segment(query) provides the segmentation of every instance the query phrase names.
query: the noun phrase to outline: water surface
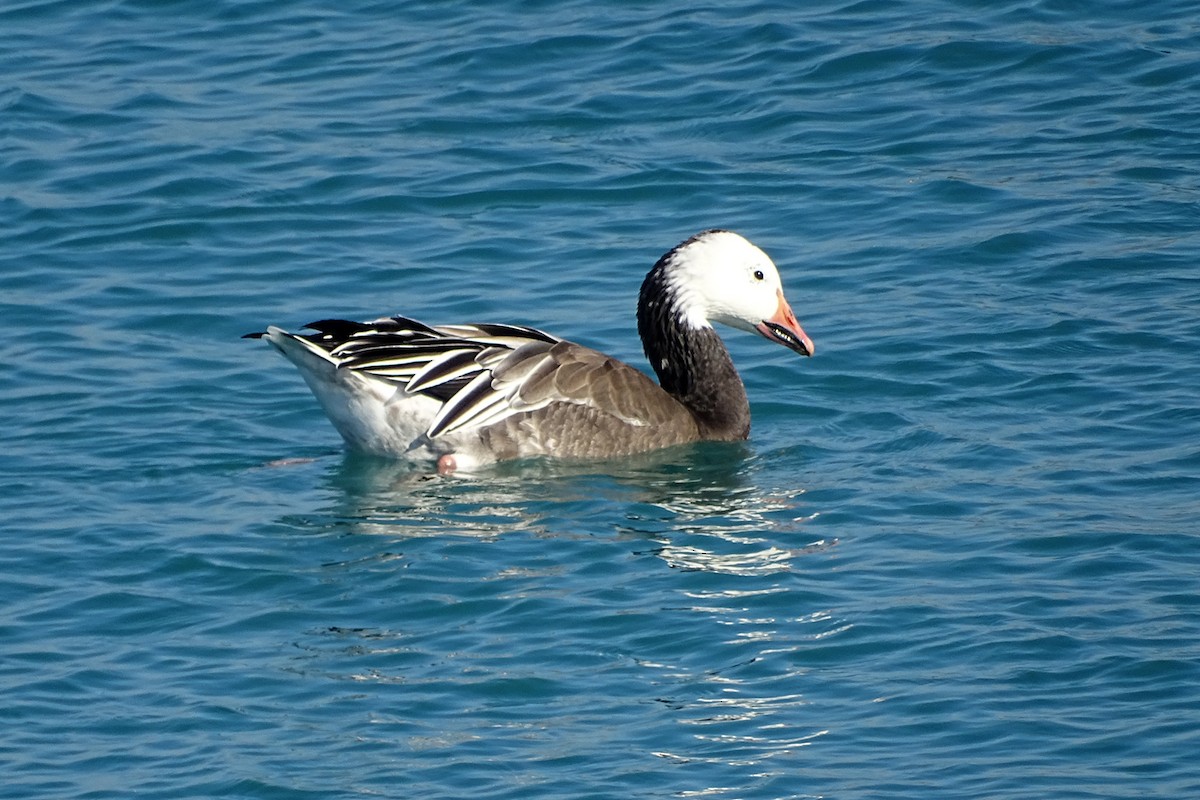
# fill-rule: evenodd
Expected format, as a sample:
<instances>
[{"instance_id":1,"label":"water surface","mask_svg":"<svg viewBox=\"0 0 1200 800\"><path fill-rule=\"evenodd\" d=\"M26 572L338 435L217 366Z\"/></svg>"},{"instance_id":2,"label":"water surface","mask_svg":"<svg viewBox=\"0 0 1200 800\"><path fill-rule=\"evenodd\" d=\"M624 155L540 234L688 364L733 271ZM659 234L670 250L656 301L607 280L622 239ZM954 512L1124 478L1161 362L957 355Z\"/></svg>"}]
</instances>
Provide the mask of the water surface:
<instances>
[{"instance_id":1,"label":"water surface","mask_svg":"<svg viewBox=\"0 0 1200 800\"><path fill-rule=\"evenodd\" d=\"M0 308L7 327L0 392L0 689L3 693L5 794L15 797L776 798L1181 798L1200 794L1200 604L1198 600L1200 252L1200 14L1194 4L893 2L753 3L739 6L548 4L52 3L36 0L1 10ZM474 480L443 478L345 452L291 365L241 333L328 317L404 313L433 322L504 320L535 325L643 365L632 314L640 278L664 249L714 225L740 231L772 253L818 357L806 360L736 331L727 336L751 396L755 429L745 446L704 445L611 464L508 464Z\"/></svg>"}]
</instances>

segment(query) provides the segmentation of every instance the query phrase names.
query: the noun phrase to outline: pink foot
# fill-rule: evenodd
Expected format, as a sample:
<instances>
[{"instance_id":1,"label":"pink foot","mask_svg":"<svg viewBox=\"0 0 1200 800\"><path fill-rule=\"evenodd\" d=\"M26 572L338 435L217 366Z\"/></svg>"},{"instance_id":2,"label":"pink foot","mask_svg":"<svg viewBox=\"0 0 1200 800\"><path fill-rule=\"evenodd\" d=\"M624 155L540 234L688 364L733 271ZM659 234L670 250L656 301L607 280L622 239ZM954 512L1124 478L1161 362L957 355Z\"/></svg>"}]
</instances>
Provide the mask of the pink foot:
<instances>
[{"instance_id":1,"label":"pink foot","mask_svg":"<svg viewBox=\"0 0 1200 800\"><path fill-rule=\"evenodd\" d=\"M452 454L444 454L437 460L437 470L438 474L445 475L452 473L457 469L457 464Z\"/></svg>"}]
</instances>

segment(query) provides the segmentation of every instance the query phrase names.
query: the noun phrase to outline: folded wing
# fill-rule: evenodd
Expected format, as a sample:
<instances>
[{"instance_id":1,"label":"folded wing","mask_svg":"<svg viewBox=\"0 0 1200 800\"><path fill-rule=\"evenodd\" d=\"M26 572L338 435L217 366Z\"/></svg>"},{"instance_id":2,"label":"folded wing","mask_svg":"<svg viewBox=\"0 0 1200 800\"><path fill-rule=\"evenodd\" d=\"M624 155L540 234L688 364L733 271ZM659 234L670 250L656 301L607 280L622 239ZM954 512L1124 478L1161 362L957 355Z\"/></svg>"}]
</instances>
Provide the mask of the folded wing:
<instances>
[{"instance_id":1,"label":"folded wing","mask_svg":"<svg viewBox=\"0 0 1200 800\"><path fill-rule=\"evenodd\" d=\"M362 323L343 320L323 320L306 326L318 332L300 337L326 352L339 369L348 369L399 385L406 394L424 394L444 403L425 432L429 438L486 427L518 414L532 413L551 406L575 406L581 415L605 414L622 424L639 428L679 423L686 411L642 372L606 355L526 326L502 324L445 325L433 327L405 317L398 316Z\"/></svg>"}]
</instances>

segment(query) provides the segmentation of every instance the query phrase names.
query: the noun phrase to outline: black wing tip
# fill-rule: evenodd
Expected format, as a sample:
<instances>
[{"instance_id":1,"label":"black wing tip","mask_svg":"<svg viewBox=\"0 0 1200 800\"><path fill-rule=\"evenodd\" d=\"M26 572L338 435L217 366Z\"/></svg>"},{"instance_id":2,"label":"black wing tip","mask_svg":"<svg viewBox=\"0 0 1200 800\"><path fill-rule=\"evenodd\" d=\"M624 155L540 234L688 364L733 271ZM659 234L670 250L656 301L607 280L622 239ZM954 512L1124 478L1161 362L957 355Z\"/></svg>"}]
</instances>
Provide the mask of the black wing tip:
<instances>
[{"instance_id":1,"label":"black wing tip","mask_svg":"<svg viewBox=\"0 0 1200 800\"><path fill-rule=\"evenodd\" d=\"M324 332L329 329L358 328L366 328L368 324L360 322L345 319L333 318L327 318L308 323L302 326L302 328Z\"/></svg>"},{"instance_id":2,"label":"black wing tip","mask_svg":"<svg viewBox=\"0 0 1200 800\"><path fill-rule=\"evenodd\" d=\"M475 327L492 336L523 336L551 343L558 342L559 338L539 329L524 325L509 323L470 323Z\"/></svg>"},{"instance_id":3,"label":"black wing tip","mask_svg":"<svg viewBox=\"0 0 1200 800\"><path fill-rule=\"evenodd\" d=\"M381 318L367 322L336 318L321 319L304 325L304 328L339 337L348 338L358 334L379 333L394 333L408 330L435 338L444 336L431 327L411 318L399 316Z\"/></svg>"}]
</instances>

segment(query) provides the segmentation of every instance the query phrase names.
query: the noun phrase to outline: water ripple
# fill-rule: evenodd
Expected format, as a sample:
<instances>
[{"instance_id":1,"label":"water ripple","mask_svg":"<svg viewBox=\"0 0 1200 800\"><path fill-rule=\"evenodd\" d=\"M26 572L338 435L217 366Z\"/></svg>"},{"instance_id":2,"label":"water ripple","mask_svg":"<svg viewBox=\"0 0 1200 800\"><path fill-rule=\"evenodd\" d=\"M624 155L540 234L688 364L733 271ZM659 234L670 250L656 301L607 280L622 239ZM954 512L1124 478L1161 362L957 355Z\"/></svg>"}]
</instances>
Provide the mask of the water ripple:
<instances>
[{"instance_id":1,"label":"water ripple","mask_svg":"<svg viewBox=\"0 0 1200 800\"><path fill-rule=\"evenodd\" d=\"M895 3L887 0L727 7L466 4L172 3L170 15L124 0L96 8L36 0L0 9L2 144L0 306L9 334L3 342L0 585L1 679L11 731L0 748L11 793L36 796L809 797L1191 797L1199 789L1189 711L1197 704L1196 520L1200 466L1196 323L1198 21L1191 4L1128 5ZM714 224L742 230L769 250L820 356L802 363L736 332L728 340L753 402L754 435L743 447L695 447L613 465L510 464L476 480L448 479L346 454L301 383L275 355L237 337L266 325L403 312L437 321L501 319L537 325L643 364L632 315L640 277L667 246Z\"/></svg>"}]
</instances>

